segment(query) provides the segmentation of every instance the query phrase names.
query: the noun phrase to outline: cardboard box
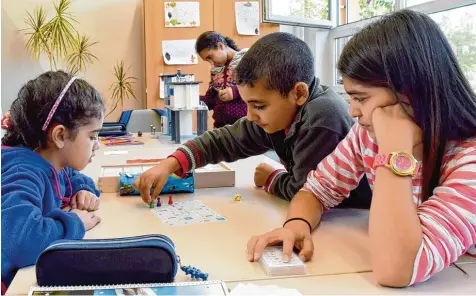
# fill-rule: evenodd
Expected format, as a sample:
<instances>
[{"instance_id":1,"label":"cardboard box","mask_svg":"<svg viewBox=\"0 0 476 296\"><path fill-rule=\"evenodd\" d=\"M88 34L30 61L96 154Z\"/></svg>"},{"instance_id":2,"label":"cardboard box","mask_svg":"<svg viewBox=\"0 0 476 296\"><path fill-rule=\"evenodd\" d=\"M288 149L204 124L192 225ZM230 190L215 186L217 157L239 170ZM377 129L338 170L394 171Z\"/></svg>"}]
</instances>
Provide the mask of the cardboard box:
<instances>
[{"instance_id":1,"label":"cardboard box","mask_svg":"<svg viewBox=\"0 0 476 296\"><path fill-rule=\"evenodd\" d=\"M231 187L235 187L235 171L223 162L215 165L210 165L195 170L194 175L195 189L206 188ZM150 163L145 164L132 164L118 165L102 166L99 178L98 179L98 189L104 193L114 193L119 191L119 173L129 173L133 174L138 173L142 173L159 163L154 164Z\"/></svg>"}]
</instances>

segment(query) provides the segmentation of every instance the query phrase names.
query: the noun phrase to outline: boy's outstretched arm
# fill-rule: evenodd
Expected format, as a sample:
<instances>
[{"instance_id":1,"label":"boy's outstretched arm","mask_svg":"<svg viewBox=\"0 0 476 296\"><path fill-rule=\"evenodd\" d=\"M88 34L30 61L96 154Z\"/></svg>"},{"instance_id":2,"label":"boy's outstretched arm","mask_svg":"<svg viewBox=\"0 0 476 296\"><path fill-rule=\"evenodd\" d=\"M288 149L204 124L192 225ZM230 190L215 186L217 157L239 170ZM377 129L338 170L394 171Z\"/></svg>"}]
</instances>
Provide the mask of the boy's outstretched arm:
<instances>
[{"instance_id":1,"label":"boy's outstretched arm","mask_svg":"<svg viewBox=\"0 0 476 296\"><path fill-rule=\"evenodd\" d=\"M307 176L310 171L315 169L318 164L337 147L341 139L337 133L329 129L318 127L314 127L305 131L301 131L296 140L293 157L294 164L290 171L280 169L273 172L268 178L264 187L266 191L282 199L291 200L302 187L306 181Z\"/></svg>"},{"instance_id":2,"label":"boy's outstretched arm","mask_svg":"<svg viewBox=\"0 0 476 296\"><path fill-rule=\"evenodd\" d=\"M158 196L166 182L169 175L174 172L178 175L182 175L187 172L206 165L218 163L222 161L231 162L251 156L263 154L265 152L272 149L272 145L268 134L261 128L254 123L244 118L240 118L235 124L207 131L202 135L185 143L175 152L165 160L156 166L143 173L140 177L135 180L133 186L139 190L142 198L145 203L149 204L151 200Z\"/></svg>"},{"instance_id":3,"label":"boy's outstretched arm","mask_svg":"<svg viewBox=\"0 0 476 296\"><path fill-rule=\"evenodd\" d=\"M273 148L268 134L259 126L245 118L240 118L235 124L207 131L202 135L192 140L188 141L171 155L180 162L181 172L186 172L210 164L215 164L222 161L231 162L252 156L263 154Z\"/></svg>"}]
</instances>

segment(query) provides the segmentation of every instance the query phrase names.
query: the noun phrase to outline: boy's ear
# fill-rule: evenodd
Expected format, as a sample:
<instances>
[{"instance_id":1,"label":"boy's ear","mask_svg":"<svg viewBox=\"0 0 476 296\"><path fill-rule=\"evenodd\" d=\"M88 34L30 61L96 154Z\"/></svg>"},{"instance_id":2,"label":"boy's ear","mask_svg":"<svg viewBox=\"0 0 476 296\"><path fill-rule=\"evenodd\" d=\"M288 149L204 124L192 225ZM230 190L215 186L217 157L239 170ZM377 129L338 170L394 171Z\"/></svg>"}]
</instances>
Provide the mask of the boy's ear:
<instances>
[{"instance_id":1,"label":"boy's ear","mask_svg":"<svg viewBox=\"0 0 476 296\"><path fill-rule=\"evenodd\" d=\"M307 84L303 82L299 82L294 85L293 92L295 93L295 97L296 103L298 106L302 106L307 100L309 96L309 88Z\"/></svg>"},{"instance_id":2,"label":"boy's ear","mask_svg":"<svg viewBox=\"0 0 476 296\"><path fill-rule=\"evenodd\" d=\"M57 147L55 148L62 149L65 145L65 141L68 137L67 132L68 132L65 126L63 125L56 125L50 132L50 141Z\"/></svg>"},{"instance_id":3,"label":"boy's ear","mask_svg":"<svg viewBox=\"0 0 476 296\"><path fill-rule=\"evenodd\" d=\"M218 47L220 50L224 50L225 49L225 45L221 42L218 43Z\"/></svg>"}]
</instances>

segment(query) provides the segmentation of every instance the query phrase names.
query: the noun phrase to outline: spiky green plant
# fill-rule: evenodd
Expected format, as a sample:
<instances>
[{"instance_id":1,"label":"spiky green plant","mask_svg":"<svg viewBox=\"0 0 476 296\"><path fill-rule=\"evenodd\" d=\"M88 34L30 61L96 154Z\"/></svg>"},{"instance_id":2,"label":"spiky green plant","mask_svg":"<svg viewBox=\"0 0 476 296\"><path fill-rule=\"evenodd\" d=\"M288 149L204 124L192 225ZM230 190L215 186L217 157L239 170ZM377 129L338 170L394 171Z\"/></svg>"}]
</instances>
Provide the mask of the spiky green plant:
<instances>
[{"instance_id":1,"label":"spiky green plant","mask_svg":"<svg viewBox=\"0 0 476 296\"><path fill-rule=\"evenodd\" d=\"M88 64L92 64L94 61L99 59L95 55L91 53L90 48L98 42L91 42L90 37L86 36L81 36L80 37L78 33L74 40L73 45L71 51L68 56L67 61L69 70L72 74L76 74L81 71L85 70Z\"/></svg>"},{"instance_id":2,"label":"spiky green plant","mask_svg":"<svg viewBox=\"0 0 476 296\"><path fill-rule=\"evenodd\" d=\"M129 71L130 67L125 71L124 65L124 61L120 61L115 65L114 70L114 76L116 81L110 85L110 90L112 90L111 103L113 107L107 114L106 117L115 111L120 103L122 110L124 106L124 102L132 97L137 101L138 100L133 89L133 85L137 79L136 77L128 76L127 71Z\"/></svg>"},{"instance_id":3,"label":"spiky green plant","mask_svg":"<svg viewBox=\"0 0 476 296\"><path fill-rule=\"evenodd\" d=\"M73 73L85 70L88 63L92 63L97 57L92 54L90 50L93 45L98 42L91 42L89 37L79 35L74 25L78 23L73 14L69 10L73 0L54 0L55 15L50 21L46 22L46 14L41 6L36 8L32 14L28 13L25 22L27 28L23 30L29 38L26 45L26 49L30 52L35 59L39 59L43 51L47 56L50 63L50 70L57 70L57 61L63 58L68 64L68 69Z\"/></svg>"},{"instance_id":4,"label":"spiky green plant","mask_svg":"<svg viewBox=\"0 0 476 296\"><path fill-rule=\"evenodd\" d=\"M74 23L78 23L73 14L68 11L70 7L72 0L60 0L59 3L55 3L54 6L56 14L53 19L52 19L46 24L45 29L48 33L51 38L49 39L50 41L51 50L56 54L61 57L67 57L69 49L73 47L75 42L75 37L77 36L77 32L73 24Z\"/></svg>"},{"instance_id":5,"label":"spiky green plant","mask_svg":"<svg viewBox=\"0 0 476 296\"><path fill-rule=\"evenodd\" d=\"M46 21L46 14L42 7L37 7L31 15L28 11L26 17L25 22L29 28L23 29L28 37L28 40L25 46L28 51L32 54L34 58L38 60L40 57L42 52L46 53L50 62L50 68L56 67L56 61L52 51L51 52L49 41L49 33L46 29L47 22Z\"/></svg>"}]
</instances>

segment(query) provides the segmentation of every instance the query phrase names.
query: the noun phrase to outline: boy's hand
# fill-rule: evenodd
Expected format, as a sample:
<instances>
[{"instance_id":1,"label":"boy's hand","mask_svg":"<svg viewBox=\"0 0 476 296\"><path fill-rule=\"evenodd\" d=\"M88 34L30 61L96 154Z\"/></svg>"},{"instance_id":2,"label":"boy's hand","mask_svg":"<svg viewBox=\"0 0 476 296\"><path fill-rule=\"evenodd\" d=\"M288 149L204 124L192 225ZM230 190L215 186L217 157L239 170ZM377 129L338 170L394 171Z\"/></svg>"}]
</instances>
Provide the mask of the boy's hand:
<instances>
[{"instance_id":1,"label":"boy's hand","mask_svg":"<svg viewBox=\"0 0 476 296\"><path fill-rule=\"evenodd\" d=\"M180 169L180 165L177 159L173 157L170 157L163 161L159 164L148 170L142 174L134 181L133 185L140 193L143 201L147 204L151 203L152 198L156 198L160 193L168 178L168 176L179 169ZM151 188L154 188L151 196L150 192Z\"/></svg>"},{"instance_id":2,"label":"boy's hand","mask_svg":"<svg viewBox=\"0 0 476 296\"><path fill-rule=\"evenodd\" d=\"M101 221L100 217L95 215L95 213L93 213L83 210L74 209L70 211L72 212L70 213L76 213L83 223L86 231L87 231L95 227Z\"/></svg>"},{"instance_id":3,"label":"boy's hand","mask_svg":"<svg viewBox=\"0 0 476 296\"><path fill-rule=\"evenodd\" d=\"M275 169L270 165L265 163L261 163L256 167L254 177L255 186L260 187L264 186L269 176L273 173Z\"/></svg>"},{"instance_id":4,"label":"boy's hand","mask_svg":"<svg viewBox=\"0 0 476 296\"><path fill-rule=\"evenodd\" d=\"M283 244L283 261L286 262L290 261L294 246L301 251L297 254L303 262L307 261L311 259L314 250L312 238L309 229L308 225L301 221L292 221L287 223L284 228L278 228L264 234L258 236L254 236L248 241L247 248L248 260L251 262L255 262L259 260L266 246L276 244L282 242Z\"/></svg>"},{"instance_id":5,"label":"boy's hand","mask_svg":"<svg viewBox=\"0 0 476 296\"><path fill-rule=\"evenodd\" d=\"M233 100L233 92L231 87L226 87L228 88L219 90L219 96L221 101L229 101Z\"/></svg>"},{"instance_id":6,"label":"boy's hand","mask_svg":"<svg viewBox=\"0 0 476 296\"><path fill-rule=\"evenodd\" d=\"M95 211L98 209L100 201L99 197L98 197L94 194L86 190L80 190L75 194L71 200L70 207L71 205L71 209L75 209L89 211Z\"/></svg>"}]
</instances>

